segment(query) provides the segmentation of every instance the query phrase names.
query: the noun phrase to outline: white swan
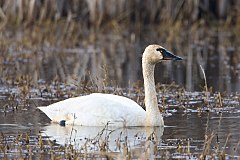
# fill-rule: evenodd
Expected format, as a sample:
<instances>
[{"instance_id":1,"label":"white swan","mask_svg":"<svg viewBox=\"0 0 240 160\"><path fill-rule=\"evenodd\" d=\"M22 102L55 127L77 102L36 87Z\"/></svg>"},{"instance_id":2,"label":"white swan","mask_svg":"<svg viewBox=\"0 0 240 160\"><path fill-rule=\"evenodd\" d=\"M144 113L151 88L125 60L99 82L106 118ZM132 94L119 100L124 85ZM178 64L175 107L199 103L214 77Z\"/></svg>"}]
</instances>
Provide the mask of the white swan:
<instances>
[{"instance_id":1,"label":"white swan","mask_svg":"<svg viewBox=\"0 0 240 160\"><path fill-rule=\"evenodd\" d=\"M59 123L63 121L67 124L71 124L87 126L105 126L108 122L112 126L164 126L163 118L159 110L158 105L155 87L154 72L155 64L163 60L180 60L183 59L173 54L164 48L158 45L150 45L146 47L142 57L142 65L144 81L145 95L145 101L146 111L134 101L125 97L109 94L94 93L86 96L71 98L52 104L46 107L37 107L42 111L54 122Z\"/></svg>"}]
</instances>

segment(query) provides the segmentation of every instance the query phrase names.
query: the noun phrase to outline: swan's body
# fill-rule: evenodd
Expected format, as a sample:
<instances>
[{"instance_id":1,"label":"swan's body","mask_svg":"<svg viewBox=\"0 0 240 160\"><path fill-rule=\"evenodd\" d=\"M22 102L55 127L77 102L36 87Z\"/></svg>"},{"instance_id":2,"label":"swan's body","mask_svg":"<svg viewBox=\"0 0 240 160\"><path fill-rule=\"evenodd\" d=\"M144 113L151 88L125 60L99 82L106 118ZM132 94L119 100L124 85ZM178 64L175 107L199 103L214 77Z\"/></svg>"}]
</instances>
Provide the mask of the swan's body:
<instances>
[{"instance_id":1,"label":"swan's body","mask_svg":"<svg viewBox=\"0 0 240 160\"><path fill-rule=\"evenodd\" d=\"M71 98L52 104L47 107L38 107L54 122L59 122L62 120L66 120L66 124L71 124L73 123L78 125L91 126L103 126L110 122L110 125L119 126L144 126L144 121L146 117L145 110L132 100L125 97L109 94L94 93L89 95L79 97Z\"/></svg>"},{"instance_id":2,"label":"swan's body","mask_svg":"<svg viewBox=\"0 0 240 160\"><path fill-rule=\"evenodd\" d=\"M65 121L66 124L71 124L87 126L103 126L108 123L113 126L163 126L164 124L162 115L159 111L156 94L154 78L154 70L155 64L163 60L178 59L182 59L174 55L162 47L158 45L149 45L145 50L143 54L142 60L142 64L144 81L145 95L145 99L146 111L134 101L125 97L115 95L107 94L95 93L85 96L77 97L64 100L50 105L46 107L37 107L42 111L54 122Z\"/></svg>"}]
</instances>

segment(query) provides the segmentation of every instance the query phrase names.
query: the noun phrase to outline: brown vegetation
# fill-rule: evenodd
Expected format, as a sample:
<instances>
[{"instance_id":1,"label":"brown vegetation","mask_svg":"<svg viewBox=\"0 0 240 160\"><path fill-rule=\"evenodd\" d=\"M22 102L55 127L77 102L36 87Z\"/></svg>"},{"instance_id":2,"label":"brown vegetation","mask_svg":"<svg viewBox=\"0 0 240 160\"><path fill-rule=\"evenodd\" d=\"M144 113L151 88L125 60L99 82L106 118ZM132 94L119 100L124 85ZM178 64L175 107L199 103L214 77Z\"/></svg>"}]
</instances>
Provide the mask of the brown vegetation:
<instances>
[{"instance_id":1,"label":"brown vegetation","mask_svg":"<svg viewBox=\"0 0 240 160\"><path fill-rule=\"evenodd\" d=\"M161 64L157 67L163 77L156 77L157 81L164 83L170 83L174 81L185 86L189 91L199 89L204 86L204 82L199 65L202 65L206 72L208 79L209 86L222 91L234 91L239 89L239 64L240 60L239 51L239 41L240 27L238 1L223 0L219 1L198 1L184 0L176 1L172 0L166 1L157 0L143 1L120 1L108 0L104 1L92 0L53 1L49 0L13 0L5 1L1 0L0 5L0 59L1 81L5 83L9 79L24 75L30 75L35 82L39 79L52 80L56 77L62 81L72 82L76 77L78 81L86 79L95 82L98 86L104 81L104 77L108 77L119 85L126 86L141 78L141 54L146 45L153 43L158 43L184 57L185 61L171 65L167 63Z\"/></svg>"}]
</instances>

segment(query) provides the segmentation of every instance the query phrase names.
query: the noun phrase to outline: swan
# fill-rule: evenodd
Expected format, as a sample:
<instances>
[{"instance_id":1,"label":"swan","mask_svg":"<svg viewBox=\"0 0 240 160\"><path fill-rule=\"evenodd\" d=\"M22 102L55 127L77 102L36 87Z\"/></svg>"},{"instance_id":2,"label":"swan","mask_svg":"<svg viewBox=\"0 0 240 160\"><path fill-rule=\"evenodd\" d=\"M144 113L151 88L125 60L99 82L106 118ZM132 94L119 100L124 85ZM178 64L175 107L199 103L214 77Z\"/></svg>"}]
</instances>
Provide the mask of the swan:
<instances>
[{"instance_id":1,"label":"swan","mask_svg":"<svg viewBox=\"0 0 240 160\"><path fill-rule=\"evenodd\" d=\"M159 110L158 105L155 86L154 76L154 72L155 64L164 60L182 60L182 58L175 55L166 49L159 45L153 44L146 47L143 53L142 58L142 66L144 82L145 100L146 112L142 107L132 100L128 98L121 96L109 94L93 93L89 95L78 97L71 98L61 101L57 102L46 107L37 107L50 118L52 122L60 123L64 122L64 125L72 124L76 125L87 126L104 126L108 123L110 126L117 126L121 127L130 126L164 126L164 123L162 115Z\"/></svg>"}]
</instances>

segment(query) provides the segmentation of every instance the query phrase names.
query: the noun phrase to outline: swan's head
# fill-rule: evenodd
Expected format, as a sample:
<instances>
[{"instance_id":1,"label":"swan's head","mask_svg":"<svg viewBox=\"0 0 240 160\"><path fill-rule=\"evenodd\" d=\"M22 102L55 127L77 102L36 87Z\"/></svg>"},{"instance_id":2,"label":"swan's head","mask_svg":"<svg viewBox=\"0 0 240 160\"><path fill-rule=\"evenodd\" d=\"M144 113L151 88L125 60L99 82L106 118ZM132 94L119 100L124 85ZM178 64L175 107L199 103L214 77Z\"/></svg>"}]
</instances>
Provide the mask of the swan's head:
<instances>
[{"instance_id":1,"label":"swan's head","mask_svg":"<svg viewBox=\"0 0 240 160\"><path fill-rule=\"evenodd\" d=\"M157 45L153 44L155 45L150 45L146 47L144 52L143 55L143 60L149 62L147 63L155 64L163 60L182 60L182 58L178 56L177 56L166 49L159 45Z\"/></svg>"}]
</instances>

